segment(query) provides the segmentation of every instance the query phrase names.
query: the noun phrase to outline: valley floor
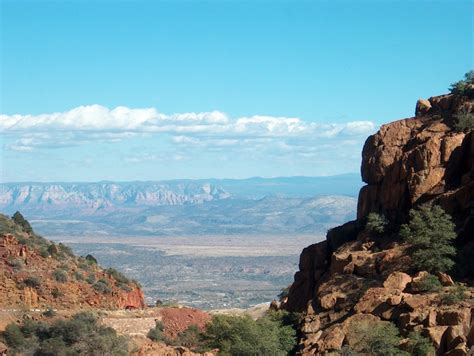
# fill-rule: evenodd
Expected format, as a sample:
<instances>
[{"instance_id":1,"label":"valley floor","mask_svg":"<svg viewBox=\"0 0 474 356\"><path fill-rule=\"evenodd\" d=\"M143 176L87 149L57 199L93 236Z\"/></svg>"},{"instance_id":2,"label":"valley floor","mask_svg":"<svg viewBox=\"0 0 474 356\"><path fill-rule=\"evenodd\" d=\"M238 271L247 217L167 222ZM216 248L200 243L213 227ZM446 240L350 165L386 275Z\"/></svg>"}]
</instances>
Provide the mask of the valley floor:
<instances>
[{"instance_id":1,"label":"valley floor","mask_svg":"<svg viewBox=\"0 0 474 356\"><path fill-rule=\"evenodd\" d=\"M84 255L93 254L102 266L118 268L128 276L137 280L142 284L147 303L152 305L159 299L165 303L185 305L207 310L234 308L246 308L275 299L282 289L292 283L294 274L298 267L299 254L302 248L315 242L322 240L322 236L299 235L293 236L270 236L226 235L220 236L166 237L64 237L53 237L54 240L63 242L71 246L76 254Z\"/></svg>"}]
</instances>

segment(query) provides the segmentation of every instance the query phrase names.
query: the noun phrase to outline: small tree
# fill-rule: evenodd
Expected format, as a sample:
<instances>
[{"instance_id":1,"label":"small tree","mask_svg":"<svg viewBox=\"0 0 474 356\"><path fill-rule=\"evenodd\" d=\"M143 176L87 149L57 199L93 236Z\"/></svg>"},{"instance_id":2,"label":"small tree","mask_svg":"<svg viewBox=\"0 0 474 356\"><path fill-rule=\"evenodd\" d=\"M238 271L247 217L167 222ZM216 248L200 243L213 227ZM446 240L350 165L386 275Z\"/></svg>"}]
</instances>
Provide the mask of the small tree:
<instances>
[{"instance_id":1,"label":"small tree","mask_svg":"<svg viewBox=\"0 0 474 356\"><path fill-rule=\"evenodd\" d=\"M28 233L32 233L34 231L29 223L18 210L13 216L12 218L14 222L22 227L24 231Z\"/></svg>"},{"instance_id":2,"label":"small tree","mask_svg":"<svg viewBox=\"0 0 474 356\"><path fill-rule=\"evenodd\" d=\"M474 89L472 88L472 84L474 84L474 70L471 70L464 75L464 80L461 80L452 84L451 83L450 89L451 93L459 95L463 95L472 96L474 93Z\"/></svg>"},{"instance_id":3,"label":"small tree","mask_svg":"<svg viewBox=\"0 0 474 356\"><path fill-rule=\"evenodd\" d=\"M385 231L385 229L388 224L388 220L383 215L373 212L367 216L367 221L366 226L368 230L377 234L383 234Z\"/></svg>"},{"instance_id":4,"label":"small tree","mask_svg":"<svg viewBox=\"0 0 474 356\"><path fill-rule=\"evenodd\" d=\"M401 226L400 233L402 238L411 245L411 256L415 267L419 270L426 270L432 273L446 271L452 268L454 264L453 258L456 253L455 249L451 244L456 237L455 228L450 216L444 212L442 208L436 205L435 206L423 205L417 210L410 210L410 222Z\"/></svg>"}]
</instances>

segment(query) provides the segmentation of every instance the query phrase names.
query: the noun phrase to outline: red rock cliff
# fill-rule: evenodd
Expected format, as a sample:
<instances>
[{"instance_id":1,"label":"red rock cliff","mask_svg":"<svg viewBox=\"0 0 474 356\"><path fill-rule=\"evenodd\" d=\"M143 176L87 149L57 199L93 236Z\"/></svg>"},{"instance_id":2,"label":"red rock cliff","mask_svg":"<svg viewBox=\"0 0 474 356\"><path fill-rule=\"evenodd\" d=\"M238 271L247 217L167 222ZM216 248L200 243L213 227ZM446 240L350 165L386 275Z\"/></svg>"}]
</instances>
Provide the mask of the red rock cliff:
<instances>
[{"instance_id":1,"label":"red rock cliff","mask_svg":"<svg viewBox=\"0 0 474 356\"><path fill-rule=\"evenodd\" d=\"M343 345L352 346L350 327L351 323L393 322L398 326L404 336L414 329L429 337L439 354L466 355L468 349L474 347L474 299L447 308L439 301L439 295L418 295L411 286L416 284L419 276L410 275L410 259L403 244L390 235L375 241L364 228L365 219L371 211L385 215L395 225L405 222L410 209L426 202L439 204L453 217L458 234L457 245L474 250L474 141L472 129L461 132L455 129L456 116L474 112L474 100L464 96L444 95L424 100L419 100L416 106L416 116L382 126L378 132L368 138L363 148L361 172L363 181L368 184L362 188L359 195L357 219L329 231L326 240L305 248L300 257L299 270L296 274L287 299L283 301L282 307L291 311L303 312L304 317L300 330L302 335L299 352L303 354L324 354L340 350ZM452 315L454 319L447 321L446 315ZM459 336L458 342L447 341ZM471 299L474 291L471 287Z\"/></svg>"}]
</instances>

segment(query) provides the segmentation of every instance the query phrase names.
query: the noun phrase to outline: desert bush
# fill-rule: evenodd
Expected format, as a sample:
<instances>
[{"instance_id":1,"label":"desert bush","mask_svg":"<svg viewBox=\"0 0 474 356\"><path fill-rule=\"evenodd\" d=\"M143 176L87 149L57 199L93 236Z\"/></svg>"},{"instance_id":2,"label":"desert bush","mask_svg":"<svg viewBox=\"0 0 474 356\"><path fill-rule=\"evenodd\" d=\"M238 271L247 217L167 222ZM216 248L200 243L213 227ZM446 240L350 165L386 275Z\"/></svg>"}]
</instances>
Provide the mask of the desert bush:
<instances>
[{"instance_id":1,"label":"desert bush","mask_svg":"<svg viewBox=\"0 0 474 356\"><path fill-rule=\"evenodd\" d=\"M467 287L461 284L456 284L455 286L451 287L447 293L442 296L441 300L442 304L449 305L451 305L459 303L465 300L466 298Z\"/></svg>"},{"instance_id":2,"label":"desert bush","mask_svg":"<svg viewBox=\"0 0 474 356\"><path fill-rule=\"evenodd\" d=\"M410 252L414 267L420 270L425 270L433 273L439 271L443 272L452 268L454 264L453 257L456 253L456 251L452 244L456 237L455 228L450 216L444 212L442 208L436 205L435 206L423 205L417 210L410 210L410 222L401 226L400 233L402 238L411 245Z\"/></svg>"},{"instance_id":3,"label":"desert bush","mask_svg":"<svg viewBox=\"0 0 474 356\"><path fill-rule=\"evenodd\" d=\"M409 355L408 353L399 349L401 338L398 330L396 326L389 322L379 322L377 323L361 322L359 323L351 323L349 329L354 345L351 345L351 350L359 354L365 354L377 356L396 355Z\"/></svg>"},{"instance_id":4,"label":"desert bush","mask_svg":"<svg viewBox=\"0 0 474 356\"><path fill-rule=\"evenodd\" d=\"M86 282L90 284L94 284L96 281L96 279L95 274L91 273L87 276L86 281Z\"/></svg>"},{"instance_id":5,"label":"desert bush","mask_svg":"<svg viewBox=\"0 0 474 356\"><path fill-rule=\"evenodd\" d=\"M435 355L435 349L433 345L430 340L426 337L422 336L419 332L411 332L408 336L409 340L408 345L408 350L411 356L418 356Z\"/></svg>"},{"instance_id":6,"label":"desert bush","mask_svg":"<svg viewBox=\"0 0 474 356\"><path fill-rule=\"evenodd\" d=\"M3 333L3 336L8 346L12 348L18 348L24 345L25 341L25 339L21 330L20 327L13 323L8 325Z\"/></svg>"},{"instance_id":7,"label":"desert bush","mask_svg":"<svg viewBox=\"0 0 474 356\"><path fill-rule=\"evenodd\" d=\"M159 321L156 321L156 324L154 328L150 329L147 335L147 337L154 341L163 341L164 339L163 333L164 329L164 325Z\"/></svg>"},{"instance_id":8,"label":"desert bush","mask_svg":"<svg viewBox=\"0 0 474 356\"><path fill-rule=\"evenodd\" d=\"M421 292L439 292L442 287L441 283L437 277L431 274L430 274L421 279L417 284L417 290Z\"/></svg>"},{"instance_id":9,"label":"desert bush","mask_svg":"<svg viewBox=\"0 0 474 356\"><path fill-rule=\"evenodd\" d=\"M456 120L455 127L456 131L463 132L461 131L466 131L474 129L474 113L462 112L455 115Z\"/></svg>"},{"instance_id":10,"label":"desert bush","mask_svg":"<svg viewBox=\"0 0 474 356\"><path fill-rule=\"evenodd\" d=\"M93 286L93 288L97 291L104 294L109 294L113 291L112 290L109 285L108 281L104 279L99 279Z\"/></svg>"},{"instance_id":11,"label":"desert bush","mask_svg":"<svg viewBox=\"0 0 474 356\"><path fill-rule=\"evenodd\" d=\"M29 276L24 280L24 284L28 287L35 288L39 288L41 285L41 280L39 277L33 276Z\"/></svg>"},{"instance_id":12,"label":"desert bush","mask_svg":"<svg viewBox=\"0 0 474 356\"><path fill-rule=\"evenodd\" d=\"M128 278L125 275L113 268L108 268L106 271L106 273L110 275L113 278L119 283L128 283L130 282Z\"/></svg>"},{"instance_id":13,"label":"desert bush","mask_svg":"<svg viewBox=\"0 0 474 356\"><path fill-rule=\"evenodd\" d=\"M11 267L16 271L20 271L24 266L24 263L22 259L11 257L10 256L7 260L7 264Z\"/></svg>"},{"instance_id":14,"label":"desert bush","mask_svg":"<svg viewBox=\"0 0 474 356\"><path fill-rule=\"evenodd\" d=\"M64 283L68 281L68 276L66 271L62 269L57 269L53 272L53 276L57 282Z\"/></svg>"},{"instance_id":15,"label":"desert bush","mask_svg":"<svg viewBox=\"0 0 474 356\"><path fill-rule=\"evenodd\" d=\"M284 325L277 315L267 315L255 321L249 316L239 316L215 315L202 336L204 344L211 349L218 348L221 355L286 355L292 351L296 344L296 333L292 326Z\"/></svg>"},{"instance_id":16,"label":"desert bush","mask_svg":"<svg viewBox=\"0 0 474 356\"><path fill-rule=\"evenodd\" d=\"M74 274L74 278L78 281L82 281L84 280L84 276L83 273L82 273L78 271L77 270Z\"/></svg>"},{"instance_id":17,"label":"desert bush","mask_svg":"<svg viewBox=\"0 0 474 356\"><path fill-rule=\"evenodd\" d=\"M471 70L464 75L464 79L451 84L450 89L451 93L459 95L466 95L470 97L474 94L474 90L469 86L474 83L474 70Z\"/></svg>"},{"instance_id":18,"label":"desert bush","mask_svg":"<svg viewBox=\"0 0 474 356\"><path fill-rule=\"evenodd\" d=\"M44 246L40 248L39 253L41 257L46 258L50 256L50 253L48 252L48 248Z\"/></svg>"},{"instance_id":19,"label":"desert bush","mask_svg":"<svg viewBox=\"0 0 474 356\"><path fill-rule=\"evenodd\" d=\"M128 344L125 338L117 335L113 329L99 325L95 316L89 313L82 313L74 315L71 320L58 320L50 325L30 320L26 321L19 327L13 324L8 325L4 337L11 349L12 355L21 354L48 356L59 355L120 355L127 355ZM28 352L24 352L27 348Z\"/></svg>"},{"instance_id":20,"label":"desert bush","mask_svg":"<svg viewBox=\"0 0 474 356\"><path fill-rule=\"evenodd\" d=\"M385 229L388 224L388 220L383 215L373 212L369 214L368 213L367 219L366 228L370 231L377 234L383 234L385 231Z\"/></svg>"}]
</instances>

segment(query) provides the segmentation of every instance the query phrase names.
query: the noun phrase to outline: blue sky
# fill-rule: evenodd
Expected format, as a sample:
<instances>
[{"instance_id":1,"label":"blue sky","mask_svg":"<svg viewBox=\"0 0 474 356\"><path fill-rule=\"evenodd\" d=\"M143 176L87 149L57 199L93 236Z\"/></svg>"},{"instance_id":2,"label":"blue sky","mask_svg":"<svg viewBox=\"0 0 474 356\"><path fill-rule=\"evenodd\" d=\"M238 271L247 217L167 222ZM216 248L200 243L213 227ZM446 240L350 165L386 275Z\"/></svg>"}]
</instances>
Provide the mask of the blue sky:
<instances>
[{"instance_id":1,"label":"blue sky","mask_svg":"<svg viewBox=\"0 0 474 356\"><path fill-rule=\"evenodd\" d=\"M380 124L412 115L417 98L446 93L448 85L473 67L472 22L472 1L387 1L101 1L1 1L1 88L0 99L1 157L1 181L59 181L146 180L184 178L311 175L326 175L359 171L362 143Z\"/></svg>"}]
</instances>

